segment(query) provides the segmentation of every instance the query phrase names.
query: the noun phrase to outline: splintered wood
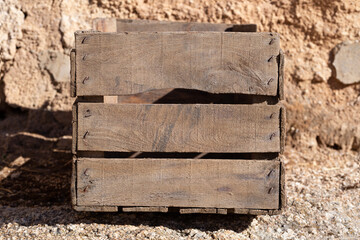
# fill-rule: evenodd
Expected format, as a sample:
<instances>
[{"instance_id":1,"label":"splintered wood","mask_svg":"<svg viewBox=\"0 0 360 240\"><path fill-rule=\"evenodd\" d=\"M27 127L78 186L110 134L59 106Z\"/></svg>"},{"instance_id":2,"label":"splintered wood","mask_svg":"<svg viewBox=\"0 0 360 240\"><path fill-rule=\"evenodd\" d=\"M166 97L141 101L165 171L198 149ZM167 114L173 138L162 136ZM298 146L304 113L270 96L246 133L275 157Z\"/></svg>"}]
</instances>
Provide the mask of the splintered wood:
<instances>
[{"instance_id":1,"label":"splintered wood","mask_svg":"<svg viewBox=\"0 0 360 240\"><path fill-rule=\"evenodd\" d=\"M284 54L280 48L280 36L275 33L256 33L256 25L163 22L140 20L96 19L93 24L96 31L79 31L75 33L75 50L71 51L71 96L77 97L73 107L73 169L71 191L73 208L78 211L105 212L177 212L183 214L201 213L210 214L278 214L286 205L284 165L281 160L285 142L285 108L278 102L284 98Z\"/></svg>"}]
</instances>

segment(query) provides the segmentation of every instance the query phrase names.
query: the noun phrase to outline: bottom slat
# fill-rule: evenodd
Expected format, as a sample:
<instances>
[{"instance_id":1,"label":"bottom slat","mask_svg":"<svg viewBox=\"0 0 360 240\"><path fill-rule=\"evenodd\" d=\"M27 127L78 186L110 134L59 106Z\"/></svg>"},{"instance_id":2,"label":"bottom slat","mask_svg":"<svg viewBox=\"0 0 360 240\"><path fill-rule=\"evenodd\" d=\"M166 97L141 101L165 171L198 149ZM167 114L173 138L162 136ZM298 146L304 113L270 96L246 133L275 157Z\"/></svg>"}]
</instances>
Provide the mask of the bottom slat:
<instances>
[{"instance_id":1,"label":"bottom slat","mask_svg":"<svg viewBox=\"0 0 360 240\"><path fill-rule=\"evenodd\" d=\"M279 209L280 161L276 160L237 160L215 159L121 159L89 158L78 158L77 163L77 204L81 206L125 206L130 207L134 206L196 208L222 208L257 209L272 210Z\"/></svg>"}]
</instances>

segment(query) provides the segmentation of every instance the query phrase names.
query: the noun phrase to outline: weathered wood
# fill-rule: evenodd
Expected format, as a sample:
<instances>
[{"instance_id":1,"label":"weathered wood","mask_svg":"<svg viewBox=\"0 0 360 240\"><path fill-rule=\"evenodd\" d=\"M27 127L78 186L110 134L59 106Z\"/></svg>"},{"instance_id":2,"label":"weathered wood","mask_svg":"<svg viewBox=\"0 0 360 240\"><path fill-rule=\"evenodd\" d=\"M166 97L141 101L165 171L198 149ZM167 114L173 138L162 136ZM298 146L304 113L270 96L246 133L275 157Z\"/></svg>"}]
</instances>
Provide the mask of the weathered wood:
<instances>
[{"instance_id":1,"label":"weathered wood","mask_svg":"<svg viewBox=\"0 0 360 240\"><path fill-rule=\"evenodd\" d=\"M135 152L139 151L152 152L280 152L280 146L279 105L247 105L191 104L178 105L174 104L113 104L91 103L78 103L78 132L79 136L77 146L78 150L99 151L124 151Z\"/></svg>"},{"instance_id":2,"label":"weathered wood","mask_svg":"<svg viewBox=\"0 0 360 240\"><path fill-rule=\"evenodd\" d=\"M78 96L89 95L112 95L133 94L154 89L175 88L193 89L215 93L234 93L275 96L278 94L278 74L279 36L273 33L189 32L141 32L119 33L79 32L75 33L76 41L76 90Z\"/></svg>"},{"instance_id":3,"label":"weathered wood","mask_svg":"<svg viewBox=\"0 0 360 240\"><path fill-rule=\"evenodd\" d=\"M170 22L164 21L142 20L118 19L117 22L117 32L130 32L134 31L147 32L162 32L185 31L215 31L222 32L226 31L237 32L256 32L257 27L256 24L220 24L208 23L186 22ZM98 19L95 21L102 23L109 21L113 23L113 19L110 20L106 19Z\"/></svg>"},{"instance_id":4,"label":"weathered wood","mask_svg":"<svg viewBox=\"0 0 360 240\"><path fill-rule=\"evenodd\" d=\"M283 210L285 209L287 205L286 190L285 170L284 162L282 160L280 163L280 205L279 209Z\"/></svg>"},{"instance_id":5,"label":"weathered wood","mask_svg":"<svg viewBox=\"0 0 360 240\"><path fill-rule=\"evenodd\" d=\"M93 29L94 29L101 32L115 32L117 31L116 20L115 18L98 18L93 21ZM116 96L104 96L103 98L103 102L106 103L118 103L118 97Z\"/></svg>"},{"instance_id":6,"label":"weathered wood","mask_svg":"<svg viewBox=\"0 0 360 240\"><path fill-rule=\"evenodd\" d=\"M78 205L95 206L164 206L181 207L240 208L279 209L279 161L257 160L222 160L209 159L205 160L189 159L101 159L79 158L77 164L77 185Z\"/></svg>"},{"instance_id":7,"label":"weathered wood","mask_svg":"<svg viewBox=\"0 0 360 240\"><path fill-rule=\"evenodd\" d=\"M75 69L75 49L72 49L70 53L70 86L70 96L72 97L76 97L76 85L75 80L76 82Z\"/></svg>"},{"instance_id":8,"label":"weathered wood","mask_svg":"<svg viewBox=\"0 0 360 240\"><path fill-rule=\"evenodd\" d=\"M286 111L285 107L281 107L280 112L280 152L282 155L285 149L286 133L286 126L285 128L286 122Z\"/></svg>"},{"instance_id":9,"label":"weathered wood","mask_svg":"<svg viewBox=\"0 0 360 240\"><path fill-rule=\"evenodd\" d=\"M77 204L77 200L76 191L77 187L76 185L77 179L77 175L76 160L77 162L76 157L74 157L72 163L72 167L71 184L71 196L72 206L76 206Z\"/></svg>"},{"instance_id":10,"label":"weathered wood","mask_svg":"<svg viewBox=\"0 0 360 240\"><path fill-rule=\"evenodd\" d=\"M210 214L215 214L217 213L217 209L215 208L182 208L179 210L180 214L191 214L195 213Z\"/></svg>"},{"instance_id":11,"label":"weathered wood","mask_svg":"<svg viewBox=\"0 0 360 240\"><path fill-rule=\"evenodd\" d=\"M77 145L78 135L77 137L78 131L78 112L77 103L74 103L72 107L72 153L75 154L77 153Z\"/></svg>"},{"instance_id":12,"label":"weathered wood","mask_svg":"<svg viewBox=\"0 0 360 240\"><path fill-rule=\"evenodd\" d=\"M168 208L166 207L124 207L122 208L123 212L164 212L162 213L168 212Z\"/></svg>"},{"instance_id":13,"label":"weathered wood","mask_svg":"<svg viewBox=\"0 0 360 240\"><path fill-rule=\"evenodd\" d=\"M93 29L102 32L117 32L117 20L114 18L97 18L93 20Z\"/></svg>"},{"instance_id":14,"label":"weathered wood","mask_svg":"<svg viewBox=\"0 0 360 240\"><path fill-rule=\"evenodd\" d=\"M73 206L74 210L78 211L93 212L118 212L118 207L116 206Z\"/></svg>"},{"instance_id":15,"label":"weathered wood","mask_svg":"<svg viewBox=\"0 0 360 240\"><path fill-rule=\"evenodd\" d=\"M278 92L279 100L283 100L285 99L284 92L284 71L285 57L284 53L280 48L279 61L279 79L278 83L279 85L278 89L279 93Z\"/></svg>"}]
</instances>

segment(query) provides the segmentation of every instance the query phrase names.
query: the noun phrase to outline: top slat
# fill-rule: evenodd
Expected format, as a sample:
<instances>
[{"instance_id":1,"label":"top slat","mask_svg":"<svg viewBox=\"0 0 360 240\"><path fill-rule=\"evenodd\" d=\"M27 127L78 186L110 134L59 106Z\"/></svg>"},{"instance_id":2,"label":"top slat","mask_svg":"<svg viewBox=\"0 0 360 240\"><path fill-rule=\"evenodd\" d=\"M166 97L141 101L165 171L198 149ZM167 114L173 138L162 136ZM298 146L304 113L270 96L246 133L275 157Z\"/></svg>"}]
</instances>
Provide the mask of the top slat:
<instances>
[{"instance_id":1,"label":"top slat","mask_svg":"<svg viewBox=\"0 0 360 240\"><path fill-rule=\"evenodd\" d=\"M170 22L164 21L142 20L114 19L115 22L116 20L117 32L129 31L128 32L134 31L149 32L157 32L180 31L212 31L223 32L227 31L234 32L256 32L257 28L256 24L218 24L208 23L186 22ZM102 19L95 19L98 21L105 21Z\"/></svg>"},{"instance_id":2,"label":"top slat","mask_svg":"<svg viewBox=\"0 0 360 240\"><path fill-rule=\"evenodd\" d=\"M193 89L215 93L232 93L277 96L278 91L278 56L280 51L279 36L273 33L244 33L222 32L134 32L124 33L77 32L75 35L76 39L76 82L77 96L102 95L113 95L134 94L154 89L177 88Z\"/></svg>"}]
</instances>

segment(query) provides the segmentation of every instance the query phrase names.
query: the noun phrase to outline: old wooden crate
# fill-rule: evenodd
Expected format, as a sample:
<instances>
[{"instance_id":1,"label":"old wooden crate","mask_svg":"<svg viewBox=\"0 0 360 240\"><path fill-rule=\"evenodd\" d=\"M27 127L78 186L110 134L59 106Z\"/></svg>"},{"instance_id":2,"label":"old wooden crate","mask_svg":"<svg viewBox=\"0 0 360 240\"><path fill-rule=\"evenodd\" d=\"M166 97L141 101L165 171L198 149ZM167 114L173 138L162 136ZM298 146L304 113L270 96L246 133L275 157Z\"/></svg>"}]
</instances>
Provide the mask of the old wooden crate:
<instances>
[{"instance_id":1,"label":"old wooden crate","mask_svg":"<svg viewBox=\"0 0 360 240\"><path fill-rule=\"evenodd\" d=\"M271 214L278 213L285 205L284 169L281 157L284 145L284 108L278 103L283 97L283 59L278 33L256 33L256 25L239 25L134 21L107 19L98 19L94 24L96 31L80 31L75 33L75 49L71 53L71 93L78 98L73 107L73 154L72 201L75 209L81 211L178 211L182 213L208 213Z\"/></svg>"}]
</instances>

